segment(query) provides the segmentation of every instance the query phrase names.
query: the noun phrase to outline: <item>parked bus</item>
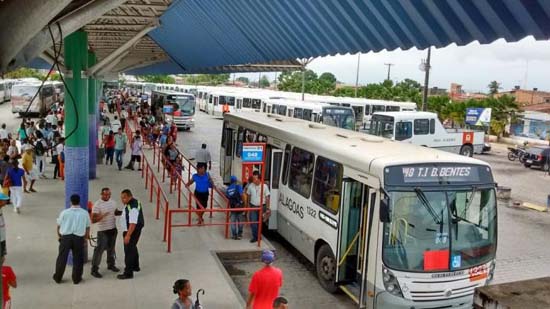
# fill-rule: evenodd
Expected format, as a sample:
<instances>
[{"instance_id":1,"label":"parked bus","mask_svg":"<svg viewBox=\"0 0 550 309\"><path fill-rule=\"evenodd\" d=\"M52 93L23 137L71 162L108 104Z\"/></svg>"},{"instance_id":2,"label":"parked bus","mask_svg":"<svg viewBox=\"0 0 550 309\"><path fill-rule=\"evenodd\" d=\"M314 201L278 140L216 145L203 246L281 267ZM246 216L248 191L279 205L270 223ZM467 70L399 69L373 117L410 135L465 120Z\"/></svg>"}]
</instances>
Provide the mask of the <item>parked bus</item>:
<instances>
[{"instance_id":1,"label":"parked bus","mask_svg":"<svg viewBox=\"0 0 550 309\"><path fill-rule=\"evenodd\" d=\"M267 228L276 231L314 264L319 282L327 291L334 292L341 289L363 308L466 308L472 304L474 289L489 283L493 277L497 244L497 221L496 186L488 163L471 158L355 132L276 115L248 112L224 114L220 155L220 173L227 184L231 175L241 175L242 167L241 154L244 142L266 142L265 180L270 190L271 213Z\"/></svg>"},{"instance_id":2,"label":"parked bus","mask_svg":"<svg viewBox=\"0 0 550 309\"><path fill-rule=\"evenodd\" d=\"M429 112L386 112L384 113L375 113L372 117L372 123L370 127L370 134L408 143L447 151L467 156L473 156L474 153L482 153L485 143L485 133L482 131L477 131L457 129L445 129L438 118L437 114Z\"/></svg>"},{"instance_id":3,"label":"parked bus","mask_svg":"<svg viewBox=\"0 0 550 309\"><path fill-rule=\"evenodd\" d=\"M54 102L58 102L60 103L64 102L65 94L65 84L64 86L63 82L55 81L54 83L53 81L54 91Z\"/></svg>"},{"instance_id":4,"label":"parked bus","mask_svg":"<svg viewBox=\"0 0 550 309\"><path fill-rule=\"evenodd\" d=\"M40 88L42 82L30 82L26 83L21 83L13 85L11 95L12 113L19 113L20 116L26 116L29 114L37 114L43 116L49 111L54 102L54 95L55 91L53 82L45 82L40 92L32 102L31 101Z\"/></svg>"},{"instance_id":5,"label":"parked bus","mask_svg":"<svg viewBox=\"0 0 550 309\"><path fill-rule=\"evenodd\" d=\"M236 93L233 91L220 89L209 92L208 97L206 111L207 113L216 117L220 117L223 116L223 106L227 104L229 108L229 112L236 112Z\"/></svg>"},{"instance_id":6,"label":"parked bus","mask_svg":"<svg viewBox=\"0 0 550 309\"><path fill-rule=\"evenodd\" d=\"M179 129L189 130L195 126L195 120L194 118L196 106L194 95L187 93L180 93L169 91L153 91L151 98L151 108L155 116L158 109L162 110L164 115L168 121L173 121ZM170 106L169 111L164 108Z\"/></svg>"},{"instance_id":7,"label":"parked bus","mask_svg":"<svg viewBox=\"0 0 550 309\"><path fill-rule=\"evenodd\" d=\"M11 95L11 88L13 84L13 81L11 80L6 79L4 80L0 80L0 104L2 104L5 102L10 101Z\"/></svg>"}]
</instances>

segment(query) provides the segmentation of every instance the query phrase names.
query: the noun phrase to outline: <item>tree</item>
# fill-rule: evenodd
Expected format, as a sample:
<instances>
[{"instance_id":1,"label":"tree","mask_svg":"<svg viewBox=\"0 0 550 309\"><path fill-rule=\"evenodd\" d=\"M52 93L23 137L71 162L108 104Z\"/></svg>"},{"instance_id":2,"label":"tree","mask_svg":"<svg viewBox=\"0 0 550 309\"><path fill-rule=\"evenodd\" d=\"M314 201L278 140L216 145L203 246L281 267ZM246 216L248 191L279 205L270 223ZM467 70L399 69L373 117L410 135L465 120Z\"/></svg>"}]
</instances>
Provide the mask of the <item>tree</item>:
<instances>
[{"instance_id":1,"label":"tree","mask_svg":"<svg viewBox=\"0 0 550 309\"><path fill-rule=\"evenodd\" d=\"M285 72L281 73L278 78L278 89L284 91L302 92L302 72L304 76L305 85L304 89L306 93L319 94L331 94L335 91L336 85L336 79L334 75L326 72L318 76L313 70L305 70L307 71Z\"/></svg>"},{"instance_id":2,"label":"tree","mask_svg":"<svg viewBox=\"0 0 550 309\"><path fill-rule=\"evenodd\" d=\"M174 84L176 80L172 77L168 75L140 75L136 76L137 79L146 82L155 83Z\"/></svg>"},{"instance_id":3,"label":"tree","mask_svg":"<svg viewBox=\"0 0 550 309\"><path fill-rule=\"evenodd\" d=\"M9 72L4 75L4 78L10 79L29 78L36 78L40 80L44 80L46 76L46 75L39 72L38 70L29 68L22 67L10 72Z\"/></svg>"},{"instance_id":4,"label":"tree","mask_svg":"<svg viewBox=\"0 0 550 309\"><path fill-rule=\"evenodd\" d=\"M267 76L266 75L262 75L260 79L259 84L260 88L268 88L270 86L270 82Z\"/></svg>"},{"instance_id":5,"label":"tree","mask_svg":"<svg viewBox=\"0 0 550 309\"><path fill-rule=\"evenodd\" d=\"M488 86L490 95L493 96L499 92L499 89L503 89L499 86L502 84L496 81L491 81Z\"/></svg>"},{"instance_id":6,"label":"tree","mask_svg":"<svg viewBox=\"0 0 550 309\"><path fill-rule=\"evenodd\" d=\"M205 85L218 85L223 84L229 81L230 76L229 72L224 74L203 74L189 75L185 77L185 82L186 84Z\"/></svg>"},{"instance_id":7,"label":"tree","mask_svg":"<svg viewBox=\"0 0 550 309\"><path fill-rule=\"evenodd\" d=\"M239 77L235 80L242 83L243 83L247 85L249 84L249 79L246 77L242 76L240 77Z\"/></svg>"}]
</instances>

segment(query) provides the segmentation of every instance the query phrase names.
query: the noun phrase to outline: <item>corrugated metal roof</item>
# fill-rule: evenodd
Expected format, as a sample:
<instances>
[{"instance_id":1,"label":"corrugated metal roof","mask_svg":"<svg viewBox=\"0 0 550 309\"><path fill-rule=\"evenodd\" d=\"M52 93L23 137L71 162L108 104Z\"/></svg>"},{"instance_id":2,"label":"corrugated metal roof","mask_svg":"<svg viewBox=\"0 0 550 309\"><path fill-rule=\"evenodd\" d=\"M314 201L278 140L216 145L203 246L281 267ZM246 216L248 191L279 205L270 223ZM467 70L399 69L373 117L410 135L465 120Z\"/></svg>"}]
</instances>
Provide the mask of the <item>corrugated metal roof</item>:
<instances>
[{"instance_id":1,"label":"corrugated metal roof","mask_svg":"<svg viewBox=\"0 0 550 309\"><path fill-rule=\"evenodd\" d=\"M205 72L210 68L239 64L268 62L274 60L281 60L360 52L416 48L423 49L429 46L443 47L453 43L464 45L474 41L489 43L501 38L512 43L532 34L538 41L550 38L550 1L544 0L346 0L288 0L266 1L236 0L186 0L174 2L161 18L161 27L152 31L149 36L172 57L171 65L178 65L187 73ZM160 73L161 66L149 67Z\"/></svg>"}]
</instances>

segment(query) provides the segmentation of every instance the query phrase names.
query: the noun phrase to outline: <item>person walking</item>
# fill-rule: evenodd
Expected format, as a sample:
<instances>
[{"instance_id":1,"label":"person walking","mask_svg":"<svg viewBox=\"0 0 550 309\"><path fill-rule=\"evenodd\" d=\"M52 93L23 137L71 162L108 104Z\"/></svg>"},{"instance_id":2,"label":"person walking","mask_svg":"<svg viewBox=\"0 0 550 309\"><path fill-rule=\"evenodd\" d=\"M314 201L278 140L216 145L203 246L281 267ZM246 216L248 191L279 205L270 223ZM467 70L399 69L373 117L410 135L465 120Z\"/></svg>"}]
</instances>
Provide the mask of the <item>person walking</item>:
<instances>
[{"instance_id":1,"label":"person walking","mask_svg":"<svg viewBox=\"0 0 550 309\"><path fill-rule=\"evenodd\" d=\"M3 159L0 162L0 181L2 181L1 186L2 184L2 193L6 195L10 194L9 193L9 186L4 186L3 180L5 179L8 171L11 165L10 165L9 161L10 159L8 155L4 155Z\"/></svg>"},{"instance_id":2,"label":"person walking","mask_svg":"<svg viewBox=\"0 0 550 309\"><path fill-rule=\"evenodd\" d=\"M45 155L47 151L48 147L47 143L44 139L43 133L41 131L37 131L36 133L37 139L34 146L35 159L37 167L38 167L38 176L41 178L47 178L44 174L44 173L46 166Z\"/></svg>"},{"instance_id":3,"label":"person walking","mask_svg":"<svg viewBox=\"0 0 550 309\"><path fill-rule=\"evenodd\" d=\"M121 217L124 241L125 267L123 274L118 275L117 278L122 280L133 278L133 272L140 272L139 255L137 246L144 224L144 218L141 203L133 197L132 192L128 189L126 189L121 192L121 198L122 202L125 206Z\"/></svg>"},{"instance_id":4,"label":"person walking","mask_svg":"<svg viewBox=\"0 0 550 309\"><path fill-rule=\"evenodd\" d=\"M256 271L253 275L248 289L249 293L246 308L249 309L268 309L273 307L274 300L276 299L279 294L279 290L282 286L283 282L283 272L278 268L271 265L275 259L275 255L273 251L269 250L262 250L261 261L265 264L260 270Z\"/></svg>"},{"instance_id":5,"label":"person walking","mask_svg":"<svg viewBox=\"0 0 550 309\"><path fill-rule=\"evenodd\" d=\"M92 211L91 223L97 224L97 245L94 249L92 261L91 275L97 278L102 278L102 275L98 272L103 252L107 250L107 261L108 269L114 272L118 272L121 270L115 266L115 247L117 235L118 232L116 226L116 216L122 213L117 207L116 202L111 199L111 190L106 187L101 190L101 198L95 202Z\"/></svg>"},{"instance_id":6,"label":"person walking","mask_svg":"<svg viewBox=\"0 0 550 309\"><path fill-rule=\"evenodd\" d=\"M106 166L108 164L112 165L113 164L115 148L115 136L113 131L109 131L109 133L104 137L103 142L105 149L106 163L105 161Z\"/></svg>"},{"instance_id":7,"label":"person walking","mask_svg":"<svg viewBox=\"0 0 550 309\"><path fill-rule=\"evenodd\" d=\"M1 269L2 273L2 287L3 309L11 309L11 301L10 288L17 288L17 279L12 267L7 265L2 265Z\"/></svg>"},{"instance_id":8,"label":"person walking","mask_svg":"<svg viewBox=\"0 0 550 309\"><path fill-rule=\"evenodd\" d=\"M22 157L22 166L25 172L25 176L27 180L27 182L30 182L30 186L28 191L27 187L25 182L23 188L25 193L36 192L33 187L37 177L36 178L36 173L34 169L33 158L33 150L32 146L28 145L24 150L24 153Z\"/></svg>"},{"instance_id":9,"label":"person walking","mask_svg":"<svg viewBox=\"0 0 550 309\"><path fill-rule=\"evenodd\" d=\"M3 140L8 139L8 133L6 129L6 125L4 122L1 126L0 131L0 140Z\"/></svg>"},{"instance_id":10,"label":"person walking","mask_svg":"<svg viewBox=\"0 0 550 309\"><path fill-rule=\"evenodd\" d=\"M124 133L123 132L122 128L119 128L117 134L115 134L115 157L117 164L118 169L121 170L123 165L123 155L126 151L126 145L128 141L126 134Z\"/></svg>"},{"instance_id":11,"label":"person walking","mask_svg":"<svg viewBox=\"0 0 550 309\"><path fill-rule=\"evenodd\" d=\"M178 298L174 302L171 309L197 309L191 297L192 293L192 289L190 281L186 279L179 279L174 282L173 288L173 293L178 295Z\"/></svg>"},{"instance_id":12,"label":"person walking","mask_svg":"<svg viewBox=\"0 0 550 309\"><path fill-rule=\"evenodd\" d=\"M22 204L23 188L23 184L26 184L25 175L25 171L19 167L19 162L16 160L11 160L11 167L8 169L6 177L4 180L4 184L9 183L9 188L11 193L11 197L12 203L14 207L14 211L18 214L20 213L20 208Z\"/></svg>"},{"instance_id":13,"label":"person walking","mask_svg":"<svg viewBox=\"0 0 550 309\"><path fill-rule=\"evenodd\" d=\"M211 156L210 152L206 149L208 145L204 143L201 145L201 149L197 150L195 154L195 159L197 163L197 165L202 163L206 165L208 165L208 170L211 170Z\"/></svg>"},{"instance_id":14,"label":"person walking","mask_svg":"<svg viewBox=\"0 0 550 309\"><path fill-rule=\"evenodd\" d=\"M187 188L194 183L196 184L194 194L198 202L196 208L202 210L206 209L208 205L209 189L213 187L213 183L211 177L206 171L206 165L200 162L197 166L197 173L193 174L192 177L186 185ZM200 225L204 223L203 216L205 211L197 212L198 220L198 224Z\"/></svg>"},{"instance_id":15,"label":"person walking","mask_svg":"<svg viewBox=\"0 0 550 309\"><path fill-rule=\"evenodd\" d=\"M70 197L71 207L66 209L61 212L57 220L57 232L59 240L59 251L56 263L55 273L52 278L57 284L61 283L66 266L69 253L72 250L73 258L72 280L74 284L79 284L82 280L84 256L84 248L85 240L89 239L90 223L90 217L87 211L80 207L80 195L74 194Z\"/></svg>"},{"instance_id":16,"label":"person walking","mask_svg":"<svg viewBox=\"0 0 550 309\"><path fill-rule=\"evenodd\" d=\"M114 132L118 132L119 129L123 127L122 126L121 122L118 118L118 116L114 116L114 120L110 123L111 130Z\"/></svg>"},{"instance_id":17,"label":"person walking","mask_svg":"<svg viewBox=\"0 0 550 309\"><path fill-rule=\"evenodd\" d=\"M59 138L59 142L56 147L56 153L57 151L59 169L58 170L59 176L61 180L64 180L64 174L65 158L64 147L65 139L63 138ZM54 176L55 174L55 169L54 171Z\"/></svg>"},{"instance_id":18,"label":"person walking","mask_svg":"<svg viewBox=\"0 0 550 309\"><path fill-rule=\"evenodd\" d=\"M229 200L230 208L241 208L243 204L243 190L241 185L237 182L238 180L236 176L230 176L230 184L226 190L226 196ZM243 211L231 211L230 215L231 229L232 239L241 239L243 231Z\"/></svg>"},{"instance_id":19,"label":"person walking","mask_svg":"<svg viewBox=\"0 0 550 309\"><path fill-rule=\"evenodd\" d=\"M131 144L131 159L127 166L125 168L127 169L134 170L134 162L138 161L138 170L141 171L141 152L143 147L143 143L140 135L140 131L136 131Z\"/></svg>"},{"instance_id":20,"label":"person walking","mask_svg":"<svg viewBox=\"0 0 550 309\"><path fill-rule=\"evenodd\" d=\"M249 216L248 220L251 222L258 222L259 220L259 208L263 206L263 214L267 213L270 209L270 194L268 186L264 182L262 190L261 181L258 171L253 171L253 181L247 185L245 202L246 208L254 208L258 209L249 211ZM258 241L258 223L250 223L251 227L252 239L249 241L252 243ZM262 192L263 190L263 197L262 199Z\"/></svg>"}]
</instances>

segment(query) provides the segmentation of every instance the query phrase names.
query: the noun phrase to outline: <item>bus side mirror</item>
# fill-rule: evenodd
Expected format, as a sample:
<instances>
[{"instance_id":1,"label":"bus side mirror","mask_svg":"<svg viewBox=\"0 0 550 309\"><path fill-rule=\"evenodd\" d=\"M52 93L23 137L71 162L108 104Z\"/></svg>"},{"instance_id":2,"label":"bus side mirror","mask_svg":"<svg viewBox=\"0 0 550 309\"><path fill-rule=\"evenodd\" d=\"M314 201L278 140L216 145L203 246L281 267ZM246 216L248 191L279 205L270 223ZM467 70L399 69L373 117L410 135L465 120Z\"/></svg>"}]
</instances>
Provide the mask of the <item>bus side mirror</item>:
<instances>
[{"instance_id":1,"label":"bus side mirror","mask_svg":"<svg viewBox=\"0 0 550 309\"><path fill-rule=\"evenodd\" d=\"M391 222L390 213L390 208L387 199L382 199L380 202L380 213L379 211L380 222L384 223L388 223Z\"/></svg>"}]
</instances>

